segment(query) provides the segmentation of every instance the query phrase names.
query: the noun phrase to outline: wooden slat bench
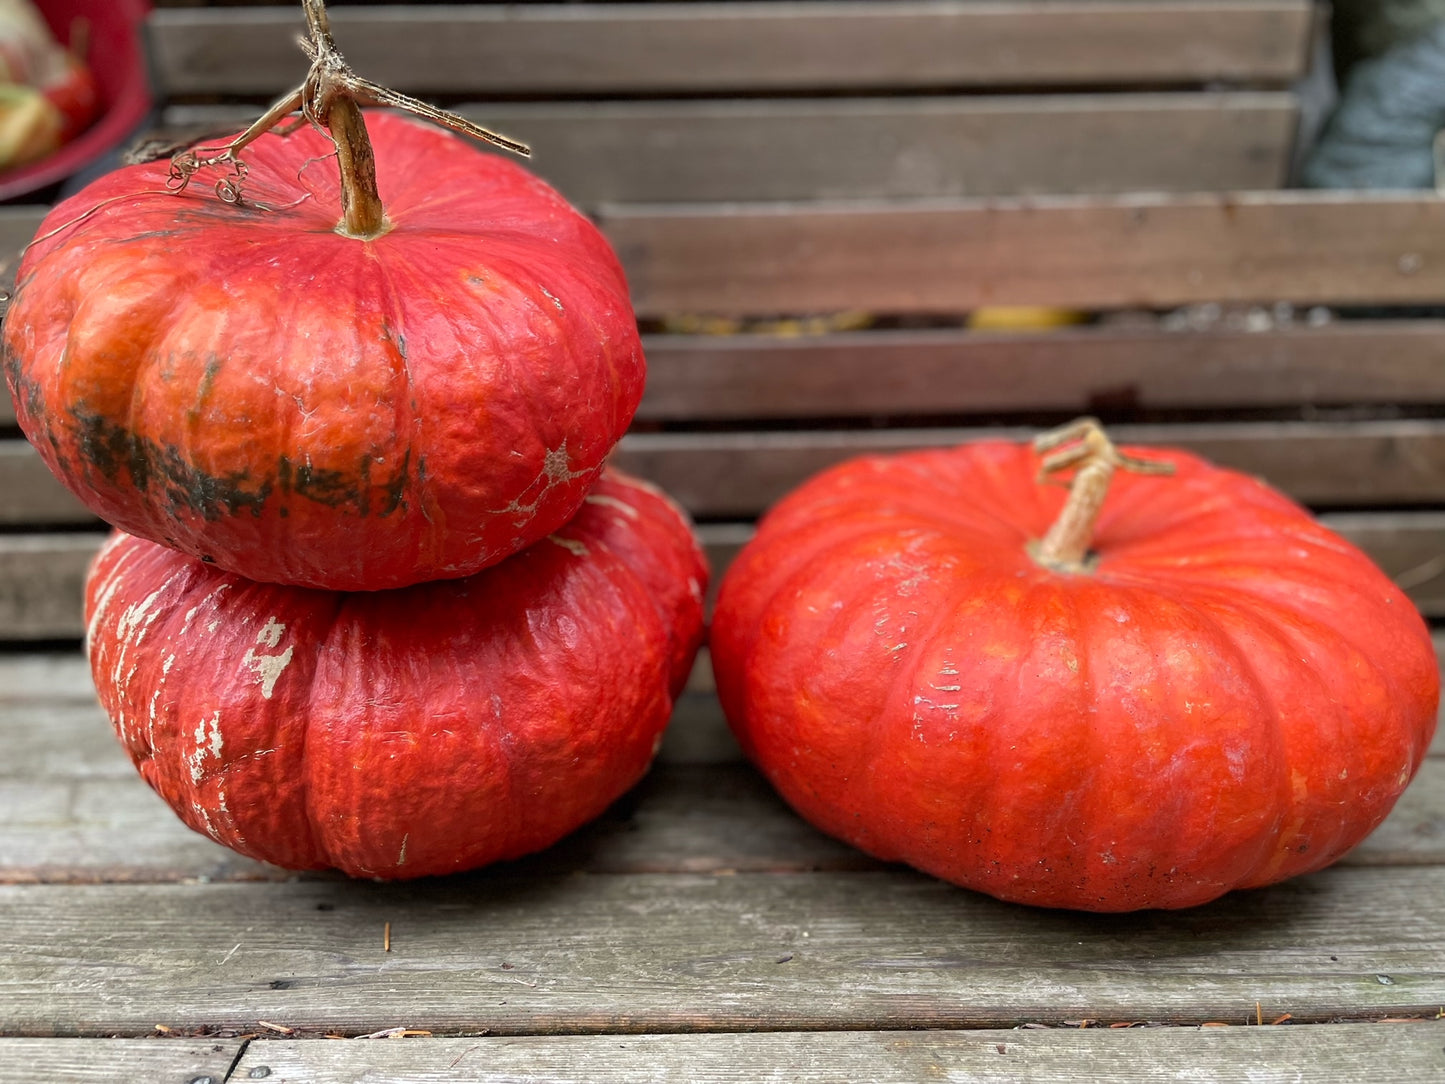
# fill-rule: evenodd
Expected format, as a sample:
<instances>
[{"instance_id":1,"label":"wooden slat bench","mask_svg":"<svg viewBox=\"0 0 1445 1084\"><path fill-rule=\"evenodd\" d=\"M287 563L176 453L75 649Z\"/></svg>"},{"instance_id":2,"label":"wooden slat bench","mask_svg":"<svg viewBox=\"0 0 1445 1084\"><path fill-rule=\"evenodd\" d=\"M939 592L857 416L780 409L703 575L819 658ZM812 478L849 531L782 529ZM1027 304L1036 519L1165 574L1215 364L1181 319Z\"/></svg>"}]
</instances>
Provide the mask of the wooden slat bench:
<instances>
[{"instance_id":1,"label":"wooden slat bench","mask_svg":"<svg viewBox=\"0 0 1445 1084\"><path fill-rule=\"evenodd\" d=\"M1431 618L1445 619L1445 207L1433 194L1308 194L1285 189L1317 12L1310 0L1068 0L352 5L333 0L335 37L357 70L536 144L535 166L596 218L622 256L645 332L650 386L616 462L663 485L691 510L720 573L771 501L812 472L849 455L1027 433L1081 412L1102 414L1123 439L1178 444L1270 479L1371 553ZM1429 1079L1445 1070L1445 738L1386 824L1333 870L1182 913L1103 917L1014 908L869 859L801 823L740 757L700 658L652 774L599 821L540 856L462 877L392 887L292 874L240 857L185 829L139 780L110 734L79 652L81 582L104 528L50 478L0 402L0 1067L0 1084L40 1080L313 1081L1119 1079ZM303 73L295 7L159 2L147 30L168 129L234 124ZM969 330L967 315L981 306L1035 304L1088 309L1087 324L1015 334ZM0 207L0 251L15 252L33 235L44 208ZM324 1039L423 1032L398 1041Z\"/></svg>"}]
</instances>

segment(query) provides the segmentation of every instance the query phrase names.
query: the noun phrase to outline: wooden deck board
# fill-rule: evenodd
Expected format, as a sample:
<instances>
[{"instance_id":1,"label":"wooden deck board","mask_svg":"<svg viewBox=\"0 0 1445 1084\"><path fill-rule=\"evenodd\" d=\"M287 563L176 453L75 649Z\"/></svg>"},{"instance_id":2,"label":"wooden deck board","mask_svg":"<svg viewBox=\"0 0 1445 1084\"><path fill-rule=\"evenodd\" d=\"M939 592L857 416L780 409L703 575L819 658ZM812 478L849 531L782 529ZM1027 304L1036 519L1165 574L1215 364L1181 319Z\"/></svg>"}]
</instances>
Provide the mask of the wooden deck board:
<instances>
[{"instance_id":1,"label":"wooden deck board","mask_svg":"<svg viewBox=\"0 0 1445 1084\"><path fill-rule=\"evenodd\" d=\"M948 96L793 100L653 101L467 104L456 112L533 148L527 166L585 210L607 202L681 202L1010 196L1047 193L1197 192L1279 188L1288 171L1299 104L1290 92L1207 92L964 97ZM162 127L179 132L243 128L256 116L256 108L181 106L166 111Z\"/></svg>"},{"instance_id":2,"label":"wooden deck board","mask_svg":"<svg viewBox=\"0 0 1445 1084\"><path fill-rule=\"evenodd\" d=\"M608 204L598 211L599 223L621 258L637 312L645 316L693 313L760 315L857 309L881 313L960 313L985 305L1038 304L1094 309L1165 308L1198 302L1435 305L1445 296L1445 204L1428 194L1284 191L1186 195L1049 196L1015 199L862 200L767 203ZM0 210L0 251L19 252L40 223L35 208Z\"/></svg>"},{"instance_id":3,"label":"wooden deck board","mask_svg":"<svg viewBox=\"0 0 1445 1084\"><path fill-rule=\"evenodd\" d=\"M406 1024L444 1034L971 1028L1079 1019L1184 1023L1247 1018L1256 1004L1304 1023L1435 1014L1445 1001L1445 867L1338 868L1187 911L1098 916L1010 906L909 872L510 876L494 873L405 885L335 882L186 885L0 885L0 964L6 977L0 1034L138 1035L154 1028L254 1027L259 1019L300 1030L303 1037L334 1031L357 1034Z\"/></svg>"},{"instance_id":4,"label":"wooden deck board","mask_svg":"<svg viewBox=\"0 0 1445 1084\"><path fill-rule=\"evenodd\" d=\"M543 853L510 865L515 875L572 872L596 874L851 871L883 869L886 865L814 830L791 811L752 767L741 763L685 766L662 762L633 791L597 820ZM289 880L299 875L234 854L184 826L123 761L127 777L66 780L0 779L0 883L71 883ZM1430 758L1387 821L1340 864L1368 867L1445 864L1445 759ZM332 876L307 873L306 879Z\"/></svg>"},{"instance_id":5,"label":"wooden deck board","mask_svg":"<svg viewBox=\"0 0 1445 1084\"><path fill-rule=\"evenodd\" d=\"M484 1037L355 1043L258 1039L247 1047L233 1079L245 1081L250 1070L263 1067L288 1084L438 1084L514 1084L521 1079L558 1084L636 1084L640 1082L762 1082L812 1084L838 1081L845 1067L851 1079L882 1084L913 1084L933 1078L981 1084L1074 1084L1083 1079L1142 1084L1177 1078L1203 1084L1291 1084L1301 1066L1309 1065L1308 1079L1319 1084L1350 1084L1388 1077L1392 1084L1431 1078L1445 1070L1445 1023L1427 1022L1410 1024L1178 1029L1074 1029L943 1032L765 1033L607 1037Z\"/></svg>"},{"instance_id":6,"label":"wooden deck board","mask_svg":"<svg viewBox=\"0 0 1445 1084\"><path fill-rule=\"evenodd\" d=\"M0 742L0 1082L123 1079L326 1081L816 1079L1103 1079L1412 1080L1445 1072L1441 1021L1388 1025L1362 1021L1439 1015L1445 992L1445 763L1437 751L1383 828L1336 869L1185 913L1103 917L1015 908L867 858L801 823L741 759L700 666L652 775L595 823L542 855L475 874L397 886L293 875L234 856L184 828L141 783L110 735L77 655L13 655L16 641L77 636L79 579L98 537L95 521L37 469L10 429L0 453ZM1307 0L1095 0L869 3L424 5L340 6L336 34L363 74L426 93L522 99L477 110L541 144L538 163L582 203L599 205L645 314L958 313L982 304L1038 301L1105 309L1209 302L1438 304L1445 294L1439 206L1418 196L1203 195L1200 191L1274 184L1295 112L1292 95L1241 89L1286 86L1303 73L1313 11ZM866 333L785 346L750 335L720 344L650 336L656 369L642 421L908 417L956 420L1021 414L1408 404L1414 414L1445 401L1437 320L1178 336L1101 327L1014 339L949 332ZM1382 507L1331 518L1404 580L1427 611L1445 613L1445 422L1159 427L1324 507ZM749 533L742 521L827 458L981 430L637 435L620 459L657 465L710 518L704 532L720 565ZM150 23L165 94L268 96L301 74L296 8L159 11ZM1290 1016L1293 1028L1060 1028L1064 1023L1245 1023ZM38 211L0 209L0 249L16 251L37 227ZM401 1024L441 1036L400 1042L312 1042L329 1030L355 1036ZM1066 101L1042 88L1103 86L1141 91ZM652 101L575 104L540 99L642 93ZM976 85L1031 96L956 99ZM547 149L574 143L593 168ZM298 1041L247 1040L293 1028ZM1143 183L1160 195L1107 195Z\"/></svg>"},{"instance_id":7,"label":"wooden deck board","mask_svg":"<svg viewBox=\"0 0 1445 1084\"><path fill-rule=\"evenodd\" d=\"M770 334L646 336L649 384L637 417L645 421L673 421L874 417L911 417L1011 411L1089 412L1161 409L1221 409L1445 402L1445 322L1434 320L1369 320L1251 331L1223 329L1203 332L1098 327L1015 334L954 330L885 331L788 337Z\"/></svg>"},{"instance_id":8,"label":"wooden deck board","mask_svg":"<svg viewBox=\"0 0 1445 1084\"><path fill-rule=\"evenodd\" d=\"M600 224L623 260L638 313L788 314L858 309L883 313L962 312L988 305L1052 305L1087 309L1164 308L1198 302L1361 304L1437 304L1445 292L1445 205L1432 195L1290 192L1186 196L1046 197L1024 200L851 201L834 203L615 205L601 209Z\"/></svg>"},{"instance_id":9,"label":"wooden deck board","mask_svg":"<svg viewBox=\"0 0 1445 1084\"><path fill-rule=\"evenodd\" d=\"M197 1040L193 1039L107 1040L0 1038L0 1084L114 1084L119 1081L164 1084L224 1084L246 1044L236 1039ZM308 1070L306 1079L316 1081L315 1070ZM249 1069L241 1072L240 1079L245 1080Z\"/></svg>"},{"instance_id":10,"label":"wooden deck board","mask_svg":"<svg viewBox=\"0 0 1445 1084\"><path fill-rule=\"evenodd\" d=\"M869 87L1180 84L1222 81L1286 84L1304 74L1312 12L1307 0L1077 0L1040 4L1008 0L992 3L789 3L553 4L339 8L331 14L338 43L360 75L403 91L442 93L564 94L806 90ZM168 96L222 93L270 96L302 79L305 58L291 45L302 24L296 9L280 6L243 11L163 10L149 23L159 84Z\"/></svg>"},{"instance_id":11,"label":"wooden deck board","mask_svg":"<svg viewBox=\"0 0 1445 1084\"><path fill-rule=\"evenodd\" d=\"M1303 1064L1318 1084L1353 1084L1387 1074L1391 1084L1434 1078L1442 1071L1442 1023L1435 1020L1402 1023L1190 1028L1068 1028L1033 1030L742 1033L606 1036L480 1036L338 1043L295 1039L143 1040L0 1039L0 1084L32 1084L36 1079L67 1084L139 1079L194 1084L210 1075L213 1084L263 1079L299 1084L511 1084L523 1080L544 1084L763 1082L811 1084L837 1080L842 1065L857 1079L883 1084L908 1084L937 1077L981 1084L1012 1084L1022 1078L1042 1084L1074 1084L1083 1074L1124 1084L1182 1077L1200 1084L1231 1084L1244 1078L1259 1084L1291 1084ZM1252 1021L1234 1019L1216 1023L1242 1025Z\"/></svg>"},{"instance_id":12,"label":"wooden deck board","mask_svg":"<svg viewBox=\"0 0 1445 1084\"><path fill-rule=\"evenodd\" d=\"M1208 422L1167 425L1120 424L1110 432L1121 443L1181 447L1226 466L1259 476L1302 502L1315 505L1436 505L1445 491L1445 420L1408 420L1291 422ZM617 446L611 462L662 487L695 516L713 519L751 519L810 476L851 456L950 446L983 439L1028 441L1035 431L1018 427L950 428L630 433ZM32 526L94 524L94 517L53 477L33 449L22 440L0 440L0 489L8 498L0 508L0 522Z\"/></svg>"},{"instance_id":13,"label":"wooden deck board","mask_svg":"<svg viewBox=\"0 0 1445 1084\"><path fill-rule=\"evenodd\" d=\"M1445 403L1445 320L1340 320L1321 327L1294 326L1255 330L1174 331L1106 325L1035 333L989 333L954 329L858 332L793 336L758 334L701 335L655 334L642 337L648 364L648 385L637 416L644 423L864 417L919 417L1004 412L1080 412L1175 409L1219 409ZM8 396L0 395L0 426L16 422Z\"/></svg>"},{"instance_id":14,"label":"wooden deck board","mask_svg":"<svg viewBox=\"0 0 1445 1084\"><path fill-rule=\"evenodd\" d=\"M1435 504L1445 492L1445 423L1434 420L1410 421L1193 423L1173 425L1117 425L1109 430L1119 443L1182 447L1220 464L1260 476L1300 501L1315 505ZM622 440L612 458L618 467L656 482L693 514L705 518L751 518L815 473L852 456L949 446L977 439L1029 440L1034 433L1020 429L916 429L747 432L633 433Z\"/></svg>"},{"instance_id":15,"label":"wooden deck board","mask_svg":"<svg viewBox=\"0 0 1445 1084\"><path fill-rule=\"evenodd\" d=\"M16 690L0 697L0 731L8 756L0 768L0 882L29 883L285 880L292 874L236 855L186 828L140 780L112 735L110 725L88 691L88 677L80 660L50 668L51 699L23 687L24 673L36 669L22 658L0 660L0 688ZM596 821L544 853L508 867L520 874L850 870L885 868L858 852L817 832L792 813L742 757L711 694L699 690L682 697L655 768L643 782ZM1445 757L1431 756L1387 822L1343 862L1363 866L1445 864Z\"/></svg>"},{"instance_id":16,"label":"wooden deck board","mask_svg":"<svg viewBox=\"0 0 1445 1084\"><path fill-rule=\"evenodd\" d=\"M83 586L88 564L105 536L92 532L0 536L0 641L22 642L43 639L76 639L82 635ZM1361 548L1390 576L1403 585L1414 603L1430 618L1445 617L1445 513L1433 512L1328 514L1321 521ZM697 528L713 572L708 594L710 606L727 568L754 531L751 523L710 523Z\"/></svg>"}]
</instances>

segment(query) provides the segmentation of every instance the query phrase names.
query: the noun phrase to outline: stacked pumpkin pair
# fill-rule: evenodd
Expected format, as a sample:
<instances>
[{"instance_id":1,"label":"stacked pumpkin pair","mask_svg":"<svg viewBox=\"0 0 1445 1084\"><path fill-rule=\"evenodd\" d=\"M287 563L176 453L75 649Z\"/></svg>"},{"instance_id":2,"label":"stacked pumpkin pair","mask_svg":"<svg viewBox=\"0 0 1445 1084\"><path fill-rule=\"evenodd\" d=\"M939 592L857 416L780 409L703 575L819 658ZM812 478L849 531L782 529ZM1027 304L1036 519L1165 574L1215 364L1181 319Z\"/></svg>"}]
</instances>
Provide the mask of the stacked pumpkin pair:
<instances>
[{"instance_id":1,"label":"stacked pumpkin pair","mask_svg":"<svg viewBox=\"0 0 1445 1084\"><path fill-rule=\"evenodd\" d=\"M87 596L88 649L99 696L139 771L190 826L245 854L292 868L337 867L354 876L409 877L466 869L540 849L598 814L646 771L701 637L705 562L684 516L658 491L603 468L641 398L645 367L622 272L603 236L562 198L523 169L435 127L392 114L362 114L344 85L303 86L299 102L316 126L284 136L246 134L216 150L116 171L55 209L26 255L5 327L6 372L22 426L58 478L119 529L93 565ZM215 193L190 181L219 170Z\"/></svg>"}]
</instances>

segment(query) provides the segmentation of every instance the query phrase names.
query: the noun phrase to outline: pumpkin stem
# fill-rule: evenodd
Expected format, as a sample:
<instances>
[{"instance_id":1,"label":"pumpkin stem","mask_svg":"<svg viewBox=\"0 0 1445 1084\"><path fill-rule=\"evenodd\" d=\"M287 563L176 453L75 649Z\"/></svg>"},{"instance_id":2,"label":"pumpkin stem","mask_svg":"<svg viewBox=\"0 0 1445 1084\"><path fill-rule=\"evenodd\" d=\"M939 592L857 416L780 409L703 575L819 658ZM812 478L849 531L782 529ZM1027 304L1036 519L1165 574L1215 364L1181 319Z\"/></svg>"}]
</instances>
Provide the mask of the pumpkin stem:
<instances>
[{"instance_id":1,"label":"pumpkin stem","mask_svg":"<svg viewBox=\"0 0 1445 1084\"><path fill-rule=\"evenodd\" d=\"M300 43L312 62L302 89L301 111L312 123L326 129L336 148L341 177L342 220L337 231L348 236L365 239L378 237L389 228L377 186L374 154L358 101L348 90L348 82L356 79L339 52L331 35L324 0L302 0L310 36Z\"/></svg>"},{"instance_id":2,"label":"pumpkin stem","mask_svg":"<svg viewBox=\"0 0 1445 1084\"><path fill-rule=\"evenodd\" d=\"M1142 474L1165 475L1174 473L1173 463L1141 459L1119 452L1096 418L1082 418L1035 438L1034 447L1043 457L1038 477L1039 482L1057 482L1065 471L1073 471L1067 502L1043 539L1030 542L1029 551L1039 564L1054 571L1076 573L1089 571L1089 557L1095 524L1116 469L1121 468Z\"/></svg>"},{"instance_id":3,"label":"pumpkin stem","mask_svg":"<svg viewBox=\"0 0 1445 1084\"><path fill-rule=\"evenodd\" d=\"M377 188L374 155L361 110L363 104L398 109L523 156L531 155L527 146L479 126L459 116L356 76L339 52L330 31L325 0L301 0L310 34L299 43L312 62L303 83L273 104L254 124L225 146L204 151L188 150L173 157L168 188L181 192L194 174L206 166L229 165L233 175L217 183L217 192L225 202L239 203L246 169L238 153L299 109L301 121L326 132L336 147L341 174L343 218L336 231L363 240L377 237L390 229ZM286 135L295 125L278 130Z\"/></svg>"}]
</instances>

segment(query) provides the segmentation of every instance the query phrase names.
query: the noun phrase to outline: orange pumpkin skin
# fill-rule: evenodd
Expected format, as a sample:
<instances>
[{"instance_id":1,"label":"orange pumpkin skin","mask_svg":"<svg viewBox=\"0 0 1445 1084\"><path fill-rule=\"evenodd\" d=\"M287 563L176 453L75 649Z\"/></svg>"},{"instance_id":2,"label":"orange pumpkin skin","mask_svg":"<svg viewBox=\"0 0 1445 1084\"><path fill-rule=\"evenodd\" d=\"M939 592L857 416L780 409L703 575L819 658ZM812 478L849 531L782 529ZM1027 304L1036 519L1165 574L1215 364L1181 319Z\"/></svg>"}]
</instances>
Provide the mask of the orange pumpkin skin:
<instances>
[{"instance_id":1,"label":"orange pumpkin skin","mask_svg":"<svg viewBox=\"0 0 1445 1084\"><path fill-rule=\"evenodd\" d=\"M597 815L641 777L650 762L702 635L704 561L684 516L655 492L609 472L567 527L496 567L469 578L386 592L342 594L250 582L149 542L117 533L96 559L87 587L88 651L99 697L139 772L189 826L247 856L295 869L337 868L353 876L396 879L461 871L543 848Z\"/></svg>"},{"instance_id":2,"label":"orange pumpkin skin","mask_svg":"<svg viewBox=\"0 0 1445 1084\"><path fill-rule=\"evenodd\" d=\"M166 192L166 162L121 168L56 207L19 268L17 292L4 324L4 362L20 424L54 473L98 515L124 530L168 545L256 580L346 590L382 589L471 574L551 532L573 515L640 400L646 368L622 271L603 236L546 184L499 156L476 151L446 132L389 114L368 115L390 230L372 240L337 234L341 212L331 144L314 130L263 137L244 152L249 169L240 206L221 202L201 176L182 194Z\"/></svg>"},{"instance_id":3,"label":"orange pumpkin skin","mask_svg":"<svg viewBox=\"0 0 1445 1084\"><path fill-rule=\"evenodd\" d=\"M990 441L950 450L854 460L817 477L780 502L725 576L709 638L724 711L746 751L786 799L812 824L869 852L1007 900L1096 911L1188 907L1235 889L1268 884L1333 863L1382 821L1417 769L1433 734L1440 680L1426 627L1408 600L1367 558L1266 485L1180 452L1148 452L1177 466L1175 477L1117 475L1094 534L1098 566L1079 574L1047 571L1025 552L1060 512L1064 490L1035 482L1040 459L1027 447Z\"/></svg>"}]
</instances>

